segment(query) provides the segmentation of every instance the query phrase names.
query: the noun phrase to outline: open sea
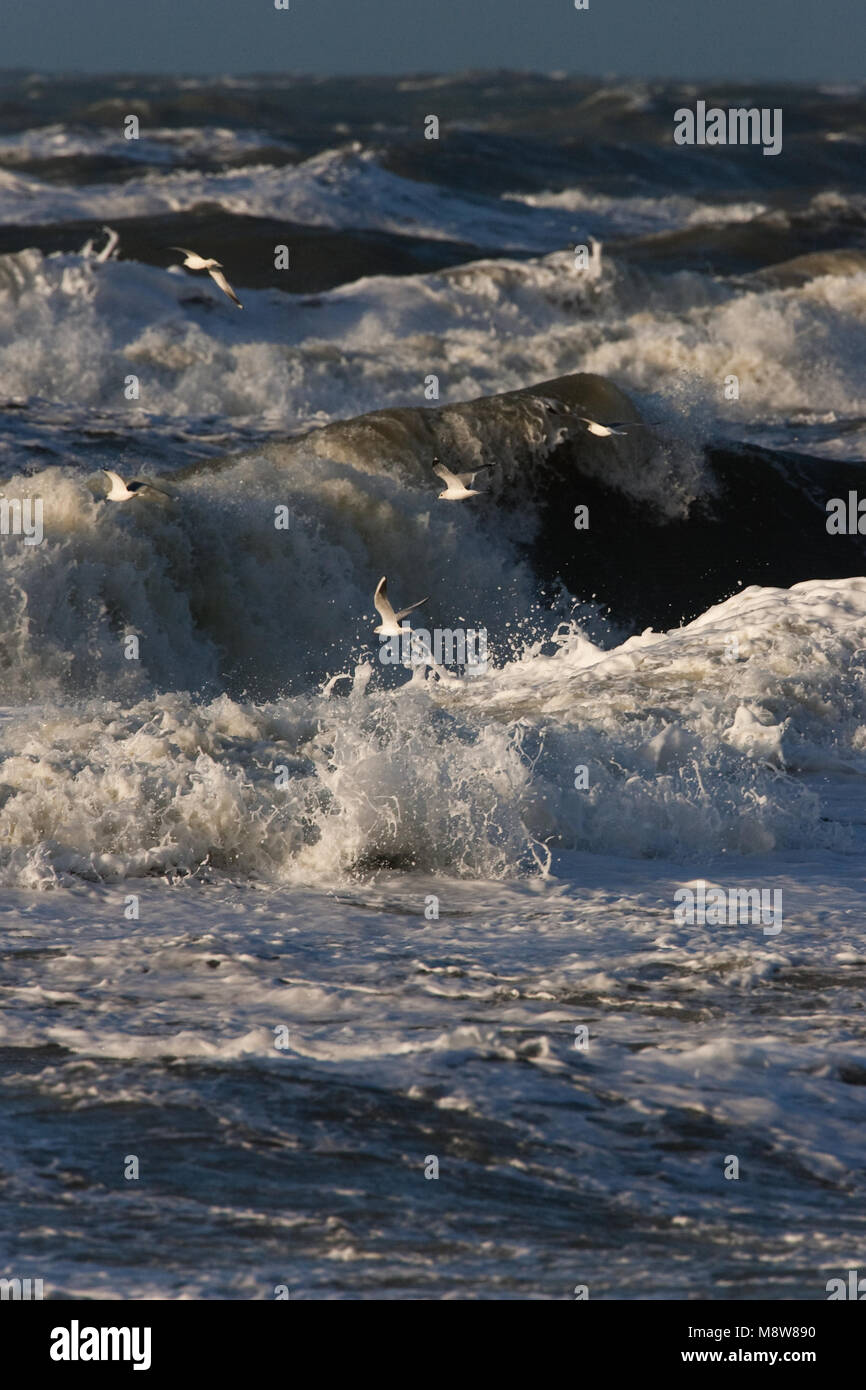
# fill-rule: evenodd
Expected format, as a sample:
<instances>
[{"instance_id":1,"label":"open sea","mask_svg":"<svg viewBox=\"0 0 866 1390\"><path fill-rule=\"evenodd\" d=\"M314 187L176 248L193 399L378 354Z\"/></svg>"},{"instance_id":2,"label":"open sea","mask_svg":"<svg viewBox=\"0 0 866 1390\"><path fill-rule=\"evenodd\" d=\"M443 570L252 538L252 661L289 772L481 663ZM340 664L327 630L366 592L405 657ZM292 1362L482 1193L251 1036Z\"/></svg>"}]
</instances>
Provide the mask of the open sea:
<instances>
[{"instance_id":1,"label":"open sea","mask_svg":"<svg viewBox=\"0 0 866 1390\"><path fill-rule=\"evenodd\" d=\"M0 73L0 520L40 500L42 537L0 534L0 1275L43 1279L50 1298L175 1299L555 1299L781 1300L824 1300L827 1281L866 1260L866 1011L866 562L855 493L866 490L866 91L862 87L722 89L499 72L397 79L57 77ZM372 597L381 575L415 627L487 633L487 669L406 667L382 662ZM782 109L784 148L676 146L673 112L701 100ZM769 920L685 920L675 911L686 890L763 893L781 909ZM218 258L244 309L180 264L176 244ZM477 475L478 497L439 502L433 460ZM161 487L122 504L106 501L105 468ZM838 535L827 524L833 498L855 519ZM589 433L583 420L634 423L608 438Z\"/></svg>"}]
</instances>

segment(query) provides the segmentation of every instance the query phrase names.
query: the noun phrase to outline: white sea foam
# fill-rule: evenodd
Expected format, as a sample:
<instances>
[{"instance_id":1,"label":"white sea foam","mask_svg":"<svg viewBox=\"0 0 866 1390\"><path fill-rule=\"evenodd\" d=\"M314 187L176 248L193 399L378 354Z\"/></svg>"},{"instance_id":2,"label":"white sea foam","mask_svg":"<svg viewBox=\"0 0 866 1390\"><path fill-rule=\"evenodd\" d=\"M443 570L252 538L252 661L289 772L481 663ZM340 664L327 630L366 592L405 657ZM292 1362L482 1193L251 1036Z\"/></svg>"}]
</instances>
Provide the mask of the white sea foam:
<instances>
[{"instance_id":1,"label":"white sea foam","mask_svg":"<svg viewBox=\"0 0 866 1390\"><path fill-rule=\"evenodd\" d=\"M144 163L170 166L182 160L201 158L215 161L252 155L262 147L280 148L283 142L265 132L250 130L235 130L221 126L147 127L147 134L135 139L125 139L121 133L96 130L59 123L48 126L30 128L17 134L0 137L0 164L12 168L21 163L39 160L107 157L126 160L131 164Z\"/></svg>"},{"instance_id":2,"label":"white sea foam","mask_svg":"<svg viewBox=\"0 0 866 1390\"><path fill-rule=\"evenodd\" d=\"M708 205L693 199L660 197L615 198L574 190L547 195L468 196L436 184L404 178L382 167L375 152L356 144L345 148L323 151L294 166L249 165L239 169L212 173L189 170L151 173L115 184L73 186L45 182L10 168L0 170L0 216L7 222L34 224L82 218L116 218L179 212L204 202L217 204L230 213L283 219L330 228L370 228L428 238L453 240L483 247L543 252L586 236L640 235L704 221L742 221L761 209L760 204ZM163 147L159 134L149 138L142 155L170 158L174 149L184 150L183 132L175 132ZM217 158L223 141L226 155L235 151L227 132L216 132L206 153ZM47 154L57 142L63 149L66 136L54 130L41 136ZM245 152L254 149L254 134L243 140L233 137ZM81 153L90 152L93 136L83 139ZM211 137L202 131L202 143Z\"/></svg>"},{"instance_id":3,"label":"white sea foam","mask_svg":"<svg viewBox=\"0 0 866 1390\"><path fill-rule=\"evenodd\" d=\"M790 590L749 589L674 633L642 635L604 653L574 629L552 657L531 650L480 680L383 691L363 680L346 699L299 695L275 705L220 697L204 704L180 693L119 704L50 705L14 714L3 723L1 862L6 881L34 887L71 874L100 878L194 869L204 863L235 876L324 882L381 864L493 879L545 868L548 846L638 855L699 856L763 852L821 842L844 852L851 838L843 823L826 819L807 774L866 777L863 651L866 647L866 579L803 583ZM575 769L588 768L588 788L575 788ZM736 661L728 660L732 636L740 643Z\"/></svg>"},{"instance_id":4,"label":"white sea foam","mask_svg":"<svg viewBox=\"0 0 866 1390\"><path fill-rule=\"evenodd\" d=\"M0 258L0 396L23 398L35 395L115 410L124 421L133 407L121 395L128 371L141 378L140 408L150 413L223 416L292 428L387 405L423 404L426 378L437 374L442 400L459 400L582 369L610 376L631 391L668 398L678 411L690 393L726 432L783 421L816 401L839 422L866 415L860 363L866 353L866 273L825 275L790 288L726 286L695 273L654 274L609 264L600 283L583 280L566 252L529 262L481 261L436 275L365 279L312 299L244 289L248 313L209 312L185 301L202 291L177 274L124 261L95 268L77 256L48 256L30 250ZM725 401L724 382L730 374L739 377L740 400ZM847 451L842 429L836 452Z\"/></svg>"},{"instance_id":5,"label":"white sea foam","mask_svg":"<svg viewBox=\"0 0 866 1390\"><path fill-rule=\"evenodd\" d=\"M566 242L579 225L569 212L537 210L516 203L464 196L436 185L405 179L382 168L373 153L355 145L349 149L325 151L296 166L276 167L261 165L212 174L192 170L152 173L114 185L52 185L11 169L0 170L0 215L5 221L34 224L87 217L107 219L178 212L203 202L216 203L229 213L286 219L317 227L368 228L429 238L463 241L486 247L545 250L558 242Z\"/></svg>"},{"instance_id":6,"label":"white sea foam","mask_svg":"<svg viewBox=\"0 0 866 1390\"><path fill-rule=\"evenodd\" d=\"M579 214L596 235L646 236L680 227L748 222L766 212L765 204L757 202L709 203L680 195L660 197L634 195L622 197L589 192L581 188L570 188L556 192L506 194L504 198L536 208L561 210Z\"/></svg>"}]
</instances>

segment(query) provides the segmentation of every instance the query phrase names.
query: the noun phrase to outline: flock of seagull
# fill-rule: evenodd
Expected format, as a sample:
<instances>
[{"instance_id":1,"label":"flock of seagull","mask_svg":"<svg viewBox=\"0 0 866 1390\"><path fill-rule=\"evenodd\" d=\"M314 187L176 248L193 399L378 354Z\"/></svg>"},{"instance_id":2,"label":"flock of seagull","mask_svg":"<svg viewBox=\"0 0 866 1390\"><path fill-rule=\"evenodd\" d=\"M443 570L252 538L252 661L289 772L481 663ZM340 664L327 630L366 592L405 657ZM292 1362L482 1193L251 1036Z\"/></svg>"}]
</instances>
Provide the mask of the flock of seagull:
<instances>
[{"instance_id":1,"label":"flock of seagull","mask_svg":"<svg viewBox=\"0 0 866 1390\"><path fill-rule=\"evenodd\" d=\"M459 501L484 494L474 487L476 476L494 465L484 464L470 472L454 473L434 455L432 471L445 485L444 490L438 493L438 500ZM372 603L383 621L373 629L375 633L384 636L399 636L403 633L402 622L411 612L427 601L426 597L396 612L387 596L387 580L383 575L376 589ZM170 494L145 479L125 480L114 470L102 469L111 484L104 500L115 502L124 502L151 492L173 501ZM169 247L184 256L183 266L193 271L207 271L217 287L241 310L243 305L225 276L222 264L214 258L206 258L187 248ZM601 423L589 417L576 416L577 421L584 424L588 432L599 437L627 435L630 429L645 424L637 421ZM114 252L117 237L114 232L115 241L96 259L103 260Z\"/></svg>"}]
</instances>

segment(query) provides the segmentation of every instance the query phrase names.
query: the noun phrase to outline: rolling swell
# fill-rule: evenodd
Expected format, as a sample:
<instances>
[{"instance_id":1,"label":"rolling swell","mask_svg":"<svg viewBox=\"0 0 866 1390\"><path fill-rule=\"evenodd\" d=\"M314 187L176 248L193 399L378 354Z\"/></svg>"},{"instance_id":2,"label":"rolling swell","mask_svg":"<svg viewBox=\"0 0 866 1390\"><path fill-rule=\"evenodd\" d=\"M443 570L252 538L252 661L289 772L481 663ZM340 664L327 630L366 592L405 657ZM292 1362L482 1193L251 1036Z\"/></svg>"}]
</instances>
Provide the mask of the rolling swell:
<instances>
[{"instance_id":1,"label":"rolling swell","mask_svg":"<svg viewBox=\"0 0 866 1390\"><path fill-rule=\"evenodd\" d=\"M576 601L596 604L620 632L674 628L749 585L786 587L803 580L847 578L865 571L863 537L827 535L825 502L858 487L862 466L704 440L683 417L637 425L623 437L595 438L579 418L637 421L640 413L626 394L602 376L576 373L512 392L441 407L386 409L354 417L289 440L189 465L160 478L175 500L150 507L107 508L97 479L55 466L3 482L5 496L45 496L45 543L4 547L0 575L0 696L6 700L91 695L138 698L157 690L244 693L268 699L303 688L370 656L371 593L383 572L398 595L428 594L427 625L486 627L495 664L512 659L524 640L539 640L566 613L559 585ZM440 504L430 469L434 455L459 472L488 465L482 498L456 506ZM124 660L121 640L131 632L141 635L141 661ZM291 531L274 529L274 506L291 509ZM588 507L589 527L575 529L575 507Z\"/></svg>"},{"instance_id":2,"label":"rolling swell","mask_svg":"<svg viewBox=\"0 0 866 1390\"><path fill-rule=\"evenodd\" d=\"M624 421L641 418L631 399L612 382L593 374L574 374L526 388L454 406L378 411L326 427L306 440L317 453L371 467L393 467L412 483L422 483L434 453L456 470L492 464L490 485L506 530L545 582L562 580L574 597L603 603L617 624L629 628L676 626L749 584L785 587L806 579L855 577L866 570L863 536L828 535L825 502L864 485L860 463L830 461L738 443L700 441L678 436L676 424L601 440L589 434L577 417ZM575 506L589 507L589 528L575 530Z\"/></svg>"}]
</instances>

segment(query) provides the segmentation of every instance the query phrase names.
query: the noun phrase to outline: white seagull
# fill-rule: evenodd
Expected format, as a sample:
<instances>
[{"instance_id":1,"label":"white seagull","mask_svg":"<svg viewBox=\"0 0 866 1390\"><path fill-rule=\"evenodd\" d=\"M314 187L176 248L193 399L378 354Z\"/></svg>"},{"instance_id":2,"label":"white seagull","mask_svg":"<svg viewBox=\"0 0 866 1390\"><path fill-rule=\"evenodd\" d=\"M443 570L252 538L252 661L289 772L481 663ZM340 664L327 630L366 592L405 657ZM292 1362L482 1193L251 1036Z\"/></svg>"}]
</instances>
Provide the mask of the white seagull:
<instances>
[{"instance_id":1,"label":"white seagull","mask_svg":"<svg viewBox=\"0 0 866 1390\"><path fill-rule=\"evenodd\" d=\"M479 472L493 465L488 464L483 465L474 471L460 474L454 474L434 456L433 471L446 485L446 490L438 494L439 500L461 500L476 495L483 495L480 491L471 486Z\"/></svg>"},{"instance_id":2,"label":"white seagull","mask_svg":"<svg viewBox=\"0 0 866 1390\"><path fill-rule=\"evenodd\" d=\"M114 471L107 469L101 469L110 480L111 486L106 496L106 500L119 501L125 501L137 496L144 490L148 490L170 499L169 494L145 480L130 480L128 484Z\"/></svg>"},{"instance_id":3,"label":"white seagull","mask_svg":"<svg viewBox=\"0 0 866 1390\"><path fill-rule=\"evenodd\" d=\"M608 437L614 435L627 435L632 427L646 427L645 422L635 421L613 422L606 425L593 420L587 417L576 417L586 425L588 432L601 437ZM626 424L629 429L624 428Z\"/></svg>"},{"instance_id":4,"label":"white seagull","mask_svg":"<svg viewBox=\"0 0 866 1390\"><path fill-rule=\"evenodd\" d=\"M588 241L590 252L590 263L587 268L591 279L599 279L602 269L602 243L597 240L594 236L589 236Z\"/></svg>"},{"instance_id":5,"label":"white seagull","mask_svg":"<svg viewBox=\"0 0 866 1390\"><path fill-rule=\"evenodd\" d=\"M387 597L386 579L384 575L380 580L374 595L374 607L383 619L382 623L374 628L375 633L388 636L401 636L403 630L400 625L401 621L412 611L427 601L427 597L396 613Z\"/></svg>"},{"instance_id":6,"label":"white seagull","mask_svg":"<svg viewBox=\"0 0 866 1390\"><path fill-rule=\"evenodd\" d=\"M94 243L92 238L88 240L82 248L79 254L86 259L91 259L97 264L103 264L114 257L119 243L119 234L113 229L103 225L102 231L106 234L108 239L104 247L98 253L94 253Z\"/></svg>"},{"instance_id":7,"label":"white seagull","mask_svg":"<svg viewBox=\"0 0 866 1390\"><path fill-rule=\"evenodd\" d=\"M213 280L223 293L233 301L240 308L244 308L222 272L222 264L212 258L207 259L186 248L173 246L169 248L182 253L185 257L184 266L192 270L207 270Z\"/></svg>"}]
</instances>

